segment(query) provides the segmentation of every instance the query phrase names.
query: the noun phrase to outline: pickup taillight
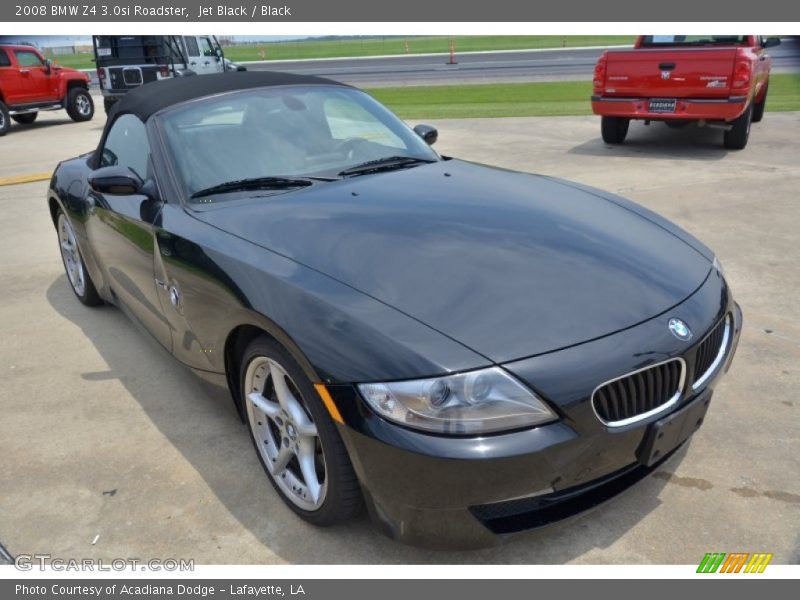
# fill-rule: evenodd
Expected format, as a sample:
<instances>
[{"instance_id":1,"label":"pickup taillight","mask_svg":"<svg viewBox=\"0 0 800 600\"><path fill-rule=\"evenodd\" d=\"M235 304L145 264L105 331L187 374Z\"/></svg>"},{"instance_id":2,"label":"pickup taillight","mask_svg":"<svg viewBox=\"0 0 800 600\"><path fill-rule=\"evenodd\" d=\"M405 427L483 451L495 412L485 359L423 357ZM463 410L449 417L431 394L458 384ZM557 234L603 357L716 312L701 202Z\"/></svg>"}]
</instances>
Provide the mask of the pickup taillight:
<instances>
[{"instance_id":1,"label":"pickup taillight","mask_svg":"<svg viewBox=\"0 0 800 600\"><path fill-rule=\"evenodd\" d=\"M733 75L732 86L733 89L742 89L749 88L752 72L751 61L739 59L735 64Z\"/></svg>"},{"instance_id":2,"label":"pickup taillight","mask_svg":"<svg viewBox=\"0 0 800 600\"><path fill-rule=\"evenodd\" d=\"M105 88L105 85L106 73L104 68L97 68L97 73L99 84L101 88Z\"/></svg>"},{"instance_id":3,"label":"pickup taillight","mask_svg":"<svg viewBox=\"0 0 800 600\"><path fill-rule=\"evenodd\" d=\"M163 78L169 77L170 73L169 68L167 65L162 65L160 68L160 73L161 77L165 77Z\"/></svg>"},{"instance_id":4,"label":"pickup taillight","mask_svg":"<svg viewBox=\"0 0 800 600\"><path fill-rule=\"evenodd\" d=\"M607 53L605 50L599 58L595 66L593 78L593 92L595 95L599 95L603 93L605 86L606 73Z\"/></svg>"}]
</instances>

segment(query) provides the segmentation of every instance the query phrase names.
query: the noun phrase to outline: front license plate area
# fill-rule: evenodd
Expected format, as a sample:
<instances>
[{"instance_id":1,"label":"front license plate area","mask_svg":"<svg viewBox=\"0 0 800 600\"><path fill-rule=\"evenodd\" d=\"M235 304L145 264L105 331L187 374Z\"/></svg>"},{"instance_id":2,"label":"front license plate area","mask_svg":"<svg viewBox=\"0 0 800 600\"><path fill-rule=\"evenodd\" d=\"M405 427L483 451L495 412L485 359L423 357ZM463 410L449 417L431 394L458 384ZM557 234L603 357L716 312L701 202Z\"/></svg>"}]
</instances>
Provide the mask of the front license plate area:
<instances>
[{"instance_id":1,"label":"front license plate area","mask_svg":"<svg viewBox=\"0 0 800 600\"><path fill-rule=\"evenodd\" d=\"M711 391L707 390L689 404L675 412L657 421L651 425L637 453L640 463L649 467L658 462L685 441L701 426L710 403L711 397Z\"/></svg>"},{"instance_id":2,"label":"front license plate area","mask_svg":"<svg viewBox=\"0 0 800 600\"><path fill-rule=\"evenodd\" d=\"M654 98L649 100L649 112L654 113L674 113L676 109L676 99Z\"/></svg>"}]
</instances>

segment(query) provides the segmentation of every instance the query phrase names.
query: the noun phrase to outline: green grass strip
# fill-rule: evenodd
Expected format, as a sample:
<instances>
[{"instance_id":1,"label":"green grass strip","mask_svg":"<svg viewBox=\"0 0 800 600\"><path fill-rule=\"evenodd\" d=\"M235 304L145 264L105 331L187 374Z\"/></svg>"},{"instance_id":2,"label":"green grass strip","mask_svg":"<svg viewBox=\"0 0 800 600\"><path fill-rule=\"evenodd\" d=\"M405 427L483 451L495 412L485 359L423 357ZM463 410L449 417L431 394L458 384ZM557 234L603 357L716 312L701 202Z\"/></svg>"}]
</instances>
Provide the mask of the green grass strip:
<instances>
[{"instance_id":1,"label":"green grass strip","mask_svg":"<svg viewBox=\"0 0 800 600\"><path fill-rule=\"evenodd\" d=\"M418 86L375 88L368 91L402 118L409 119L478 118L585 115L591 114L590 98L592 89L589 81L456 85L440 86ZM768 100L766 110L771 112L800 110L800 74L771 75Z\"/></svg>"}]
</instances>

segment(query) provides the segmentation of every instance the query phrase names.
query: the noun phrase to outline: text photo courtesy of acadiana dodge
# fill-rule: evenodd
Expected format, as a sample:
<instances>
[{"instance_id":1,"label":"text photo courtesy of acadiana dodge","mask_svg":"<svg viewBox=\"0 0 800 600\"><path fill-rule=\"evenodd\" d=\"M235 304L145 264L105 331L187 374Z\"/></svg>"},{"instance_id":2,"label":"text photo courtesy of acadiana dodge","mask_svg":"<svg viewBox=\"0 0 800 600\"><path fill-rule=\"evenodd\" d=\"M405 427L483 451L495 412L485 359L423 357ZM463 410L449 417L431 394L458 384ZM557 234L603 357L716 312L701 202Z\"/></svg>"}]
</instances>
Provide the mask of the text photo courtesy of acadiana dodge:
<instances>
[{"instance_id":1,"label":"text photo courtesy of acadiana dodge","mask_svg":"<svg viewBox=\"0 0 800 600\"><path fill-rule=\"evenodd\" d=\"M306 592L302 584L297 583L285 585L263 584L255 585L230 583L222 585L183 584L171 585L145 584L139 585L117 584L112 583L105 585L88 585L56 583L47 585L39 585L15 584L15 596L45 596L49 594L54 596L93 597L98 598L117 595L137 597L144 596L176 596L207 597L216 595L245 596L252 598L279 596L305 596Z\"/></svg>"}]
</instances>

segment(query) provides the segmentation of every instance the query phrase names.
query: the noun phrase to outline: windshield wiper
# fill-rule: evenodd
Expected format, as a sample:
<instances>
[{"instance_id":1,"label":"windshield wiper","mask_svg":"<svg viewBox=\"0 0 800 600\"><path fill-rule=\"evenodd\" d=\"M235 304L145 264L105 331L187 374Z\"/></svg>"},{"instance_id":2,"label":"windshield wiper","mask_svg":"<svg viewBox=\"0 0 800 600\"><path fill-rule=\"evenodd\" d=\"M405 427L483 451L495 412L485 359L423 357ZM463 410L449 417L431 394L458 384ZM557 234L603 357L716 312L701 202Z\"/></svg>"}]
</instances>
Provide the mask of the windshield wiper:
<instances>
[{"instance_id":1,"label":"windshield wiper","mask_svg":"<svg viewBox=\"0 0 800 600\"><path fill-rule=\"evenodd\" d=\"M345 176L370 173L375 172L403 168L412 165L424 163L425 164L436 162L435 160L408 156L391 156L365 162L343 170L338 173L339 176Z\"/></svg>"},{"instance_id":2,"label":"windshield wiper","mask_svg":"<svg viewBox=\"0 0 800 600\"><path fill-rule=\"evenodd\" d=\"M191 196L192 199L218 194L228 193L238 191L268 189L285 189L309 186L313 184L313 180L330 181L334 179L330 178L314 178L310 177L300 178L273 176L267 177L257 177L231 181L212 186L195 192Z\"/></svg>"}]
</instances>

